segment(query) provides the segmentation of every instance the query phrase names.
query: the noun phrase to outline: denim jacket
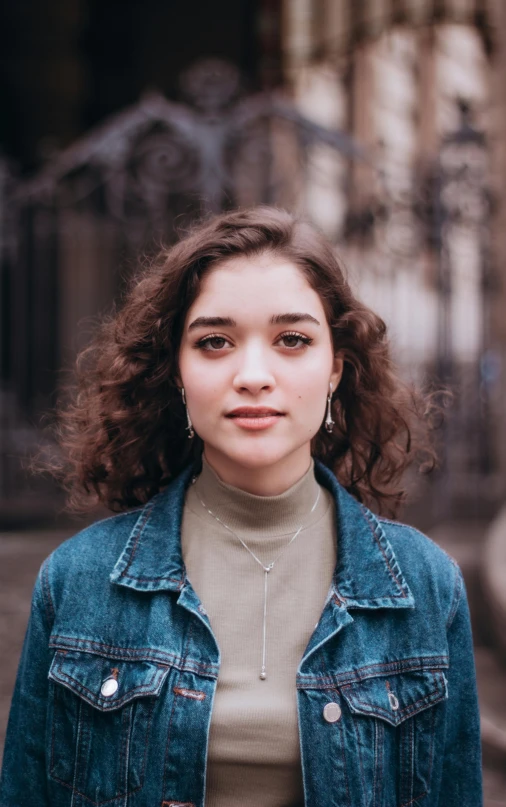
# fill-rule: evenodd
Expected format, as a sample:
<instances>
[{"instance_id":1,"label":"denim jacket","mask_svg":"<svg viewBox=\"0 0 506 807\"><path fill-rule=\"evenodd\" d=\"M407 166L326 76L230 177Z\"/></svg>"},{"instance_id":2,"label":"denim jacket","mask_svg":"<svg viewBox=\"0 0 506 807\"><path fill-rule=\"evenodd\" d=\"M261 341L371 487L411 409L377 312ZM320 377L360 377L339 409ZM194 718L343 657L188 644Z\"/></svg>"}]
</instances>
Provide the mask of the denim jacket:
<instances>
[{"instance_id":1,"label":"denim jacket","mask_svg":"<svg viewBox=\"0 0 506 807\"><path fill-rule=\"evenodd\" d=\"M206 762L213 700L220 668L220 651L204 608L186 576L181 552L180 529L186 489L198 467L190 466L143 507L93 524L58 547L42 565L37 580L9 718L0 791L1 807L91 807L203 807L205 803ZM479 718L469 612L462 576L456 564L429 539L411 527L377 517L348 494L324 465L315 460L315 478L334 495L337 517L338 561L325 605L299 665L295 682L305 807L478 807L482 804Z\"/></svg>"}]
</instances>

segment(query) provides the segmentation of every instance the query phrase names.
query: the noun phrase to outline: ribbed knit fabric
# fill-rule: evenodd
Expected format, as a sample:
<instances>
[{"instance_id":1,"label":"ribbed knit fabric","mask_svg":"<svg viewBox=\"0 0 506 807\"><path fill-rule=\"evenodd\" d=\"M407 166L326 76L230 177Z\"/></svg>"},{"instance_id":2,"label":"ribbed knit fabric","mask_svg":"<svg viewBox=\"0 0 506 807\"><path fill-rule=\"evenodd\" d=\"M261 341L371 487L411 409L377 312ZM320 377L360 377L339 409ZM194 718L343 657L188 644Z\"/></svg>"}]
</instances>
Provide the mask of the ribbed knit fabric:
<instances>
[{"instance_id":1,"label":"ribbed knit fabric","mask_svg":"<svg viewBox=\"0 0 506 807\"><path fill-rule=\"evenodd\" d=\"M221 653L221 664L211 720L206 787L206 807L298 807L304 804L301 768L295 681L296 671L308 642L323 609L336 562L336 518L334 501L330 493L315 481L313 459L306 474L281 495L269 497L253 495L221 481L204 457L202 472L187 492L182 523L182 550L188 576L207 613ZM268 579L266 662L267 680L261 680L264 572L238 540L205 510L199 499L243 539L265 565L277 558L302 523L304 528L277 561ZM310 512L319 491L320 496L315 511Z\"/></svg>"}]
</instances>

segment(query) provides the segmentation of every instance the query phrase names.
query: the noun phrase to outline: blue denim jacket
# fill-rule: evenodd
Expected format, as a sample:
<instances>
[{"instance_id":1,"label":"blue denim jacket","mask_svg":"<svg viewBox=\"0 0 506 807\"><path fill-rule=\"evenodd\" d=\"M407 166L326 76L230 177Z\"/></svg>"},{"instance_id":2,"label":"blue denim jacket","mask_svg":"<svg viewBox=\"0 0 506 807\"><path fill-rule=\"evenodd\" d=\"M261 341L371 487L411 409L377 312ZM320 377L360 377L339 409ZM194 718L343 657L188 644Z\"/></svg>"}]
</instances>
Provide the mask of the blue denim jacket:
<instances>
[{"instance_id":1,"label":"blue denim jacket","mask_svg":"<svg viewBox=\"0 0 506 807\"><path fill-rule=\"evenodd\" d=\"M220 652L205 611L186 575L181 553L180 530L185 491L198 467L188 467L163 491L142 508L98 522L62 544L42 565L34 590L31 615L24 644L10 713L0 790L2 807L89 807L94 804L121 807L203 807L205 800L206 761L212 705L220 667ZM315 461L315 478L335 496L338 528L338 561L328 599L298 667L296 681L305 807L478 807L482 804L479 718L469 612L459 567L429 539L410 527L378 518L346 492L327 468Z\"/></svg>"}]
</instances>

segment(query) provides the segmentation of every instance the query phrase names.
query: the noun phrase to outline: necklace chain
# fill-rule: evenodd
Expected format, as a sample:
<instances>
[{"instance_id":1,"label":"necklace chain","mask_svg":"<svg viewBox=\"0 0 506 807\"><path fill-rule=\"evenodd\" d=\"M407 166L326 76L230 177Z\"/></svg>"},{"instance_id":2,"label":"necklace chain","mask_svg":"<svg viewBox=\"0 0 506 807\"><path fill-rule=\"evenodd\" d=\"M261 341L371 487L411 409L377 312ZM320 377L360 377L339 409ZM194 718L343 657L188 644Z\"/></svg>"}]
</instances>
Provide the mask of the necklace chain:
<instances>
[{"instance_id":1,"label":"necklace chain","mask_svg":"<svg viewBox=\"0 0 506 807\"><path fill-rule=\"evenodd\" d=\"M209 514L238 539L242 545L261 567L264 573L264 593L263 616L262 647L262 660L260 676L260 680L265 680L267 676L266 671L266 634L267 612L268 576L273 569L275 564L283 553L284 553L297 537L303 528L302 524L289 541L272 562L265 566L239 535L227 525L214 513L210 510L198 494L196 494L199 501ZM311 509L310 514L314 511L319 501L321 489L319 487L316 499Z\"/></svg>"}]
</instances>

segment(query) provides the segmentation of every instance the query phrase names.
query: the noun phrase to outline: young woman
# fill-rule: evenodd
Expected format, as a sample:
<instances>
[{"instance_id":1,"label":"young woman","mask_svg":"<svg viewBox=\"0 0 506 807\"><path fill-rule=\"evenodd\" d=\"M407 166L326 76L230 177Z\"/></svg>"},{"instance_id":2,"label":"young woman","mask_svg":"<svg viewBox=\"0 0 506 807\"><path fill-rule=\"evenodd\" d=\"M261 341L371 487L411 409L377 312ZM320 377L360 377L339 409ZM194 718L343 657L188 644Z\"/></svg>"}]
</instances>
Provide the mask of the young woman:
<instances>
[{"instance_id":1,"label":"young woman","mask_svg":"<svg viewBox=\"0 0 506 807\"><path fill-rule=\"evenodd\" d=\"M402 496L399 477L416 453L411 440L419 406L398 381L390 361L384 323L354 297L330 245L314 229L285 212L266 207L228 213L200 225L135 280L120 310L107 320L78 363L78 395L62 414L60 437L65 462L61 472L72 508L97 500L122 513L92 525L63 544L41 565L10 714L0 792L3 807L31 806L228 807L478 807L481 803L480 736L470 622L462 575L454 562L426 537L410 527L372 514L394 511Z\"/></svg>"}]
</instances>

